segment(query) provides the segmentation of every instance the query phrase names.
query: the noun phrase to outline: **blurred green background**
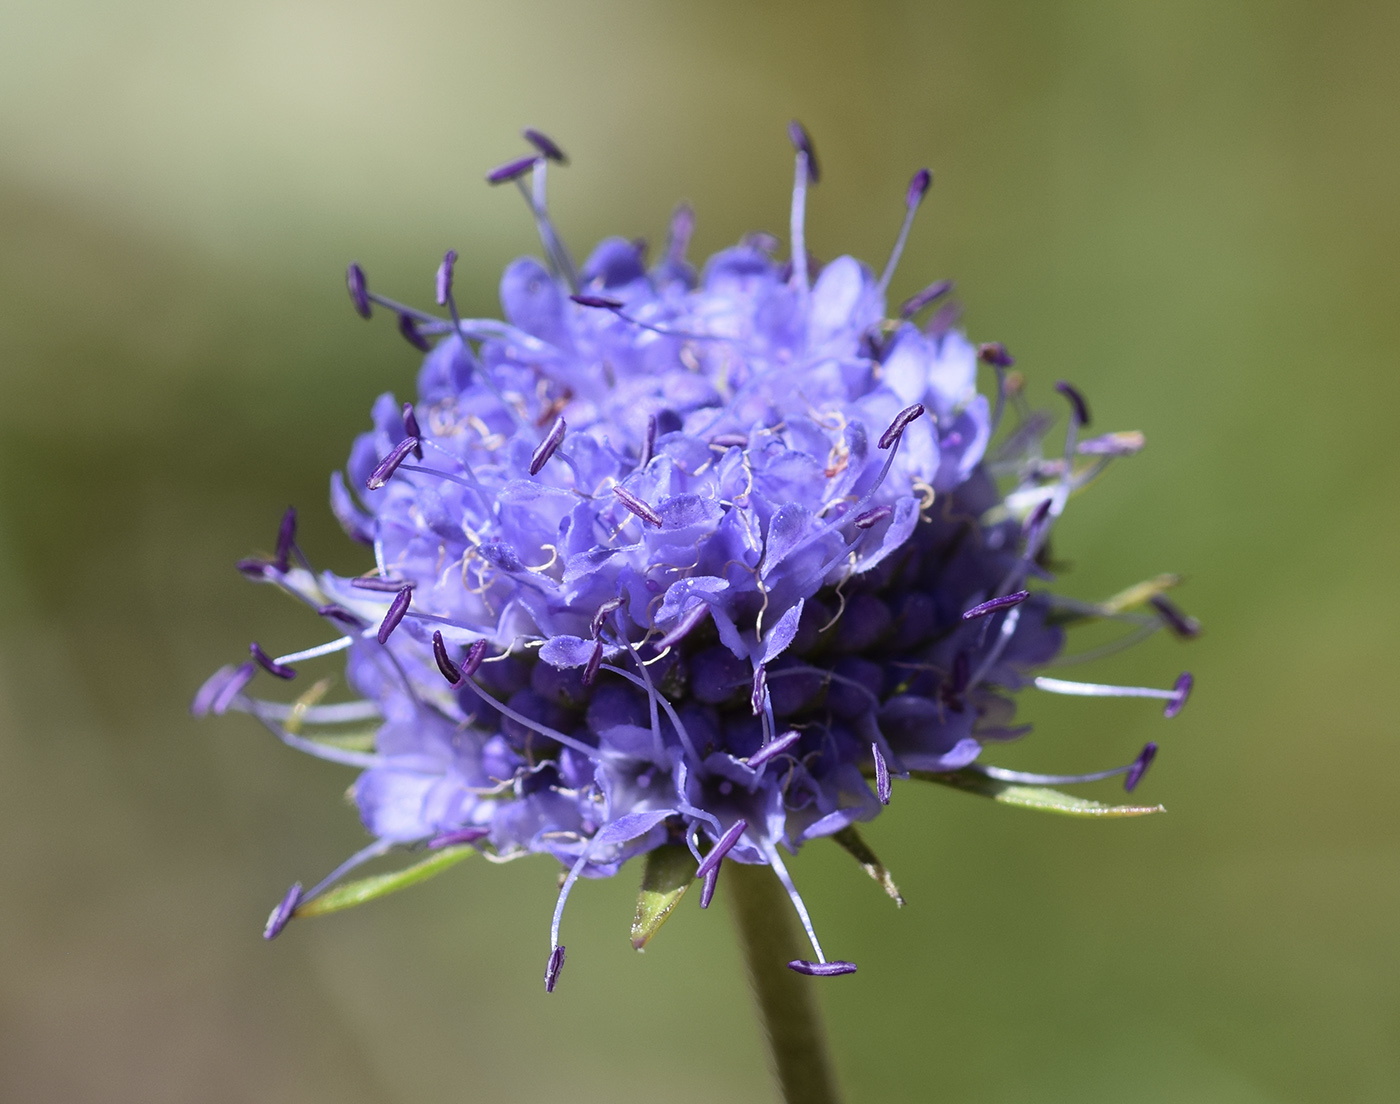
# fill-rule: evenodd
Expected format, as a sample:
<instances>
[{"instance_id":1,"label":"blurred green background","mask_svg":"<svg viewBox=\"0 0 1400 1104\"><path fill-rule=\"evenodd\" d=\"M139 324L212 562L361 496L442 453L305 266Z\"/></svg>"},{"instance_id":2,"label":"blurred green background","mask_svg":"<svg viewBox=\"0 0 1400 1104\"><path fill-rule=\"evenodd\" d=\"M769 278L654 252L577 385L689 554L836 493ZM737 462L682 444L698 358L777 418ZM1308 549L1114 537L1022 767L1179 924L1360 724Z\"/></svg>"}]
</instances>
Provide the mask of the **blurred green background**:
<instances>
[{"instance_id":1,"label":"blurred green background","mask_svg":"<svg viewBox=\"0 0 1400 1104\"><path fill-rule=\"evenodd\" d=\"M1055 378L1077 381L1104 429L1143 429L1150 445L1075 504L1058 544L1071 594L1095 599L1162 570L1190 577L1178 597L1208 628L1193 646L1162 638L1081 675L1165 684L1185 665L1198 673L1196 698L1172 723L1149 704L1022 697L1038 732L999 761L1033 769L1089 769L1126 760L1149 738L1164 749L1142 792L1171 812L1142 822L1069 823L907 783L868 834L911 901L899 912L835 847L812 846L792 864L828 947L862 971L820 988L850 1101L1393 1101L1400 1098L1400 747L1394 721L1400 299L1400 5L1378 2L593 3L9 1L0 8L0 1040L0 1096L7 1100L137 1102L768 1101L770 1091L727 916L686 904L642 957L626 944L636 874L582 886L570 903L566 983L547 1000L540 984L557 869L545 858L499 868L475 861L414 892L261 940L266 912L293 879L314 880L365 838L342 796L350 773L287 752L243 717L194 723L185 707L198 682L255 638L289 651L319 631L273 592L241 583L232 561L270 544L286 503L302 507L304 548L328 567L364 567L325 509L325 485L381 390L409 391L417 359L386 321L360 322L344 298L342 266L357 257L378 289L426 304L442 249L460 249L459 288L473 311L494 312L496 274L535 242L518 197L482 184L483 171L521 150L520 126L543 127L575 158L552 182L558 220L579 253L607 232L661 239L674 200L696 204L700 255L759 228L785 232L792 115L813 131L825 172L808 210L813 251L884 259L910 171L928 163L937 177L893 292L956 275L974 339L1007 342L1043 403Z\"/></svg>"}]
</instances>

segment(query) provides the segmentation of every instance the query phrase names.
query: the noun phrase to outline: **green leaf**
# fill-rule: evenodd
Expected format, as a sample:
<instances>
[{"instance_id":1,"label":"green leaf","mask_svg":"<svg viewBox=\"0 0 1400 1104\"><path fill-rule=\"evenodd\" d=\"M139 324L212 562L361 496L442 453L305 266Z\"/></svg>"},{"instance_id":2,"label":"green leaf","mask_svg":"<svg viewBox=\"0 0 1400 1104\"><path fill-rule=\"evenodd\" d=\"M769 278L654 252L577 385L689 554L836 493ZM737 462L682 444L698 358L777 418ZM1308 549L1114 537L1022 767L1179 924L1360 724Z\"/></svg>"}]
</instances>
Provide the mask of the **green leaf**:
<instances>
[{"instance_id":1,"label":"green leaf","mask_svg":"<svg viewBox=\"0 0 1400 1104\"><path fill-rule=\"evenodd\" d=\"M1075 817L1104 818L1134 817L1166 811L1164 806L1109 805L1078 797L1045 787L1003 782L965 769L948 773L912 772L912 777L934 782L989 798L1003 804Z\"/></svg>"},{"instance_id":2,"label":"green leaf","mask_svg":"<svg viewBox=\"0 0 1400 1104\"><path fill-rule=\"evenodd\" d=\"M865 871L876 881L895 902L897 906L903 907L906 903L887 869L865 842L855 827L851 825L834 834L832 838L857 860Z\"/></svg>"},{"instance_id":3,"label":"green leaf","mask_svg":"<svg viewBox=\"0 0 1400 1104\"><path fill-rule=\"evenodd\" d=\"M631 928L631 942L634 949L641 951L672 912L694 879L697 863L686 847L677 845L665 845L654 849L646 854L645 865L635 913Z\"/></svg>"},{"instance_id":4,"label":"green leaf","mask_svg":"<svg viewBox=\"0 0 1400 1104\"><path fill-rule=\"evenodd\" d=\"M404 869L343 884L295 909L293 917L305 917L327 914L356 906L427 880L474 854L475 848L463 845L443 849Z\"/></svg>"}]
</instances>

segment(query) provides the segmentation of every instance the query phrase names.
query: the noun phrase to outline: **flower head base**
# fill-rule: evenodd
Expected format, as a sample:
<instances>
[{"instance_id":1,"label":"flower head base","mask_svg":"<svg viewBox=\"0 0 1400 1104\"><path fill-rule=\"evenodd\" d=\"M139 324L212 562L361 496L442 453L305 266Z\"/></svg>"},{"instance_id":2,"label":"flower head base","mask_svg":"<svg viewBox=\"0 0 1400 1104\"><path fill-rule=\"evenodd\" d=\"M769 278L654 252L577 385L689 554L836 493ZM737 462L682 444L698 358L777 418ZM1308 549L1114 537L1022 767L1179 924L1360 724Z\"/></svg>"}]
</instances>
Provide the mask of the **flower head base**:
<instances>
[{"instance_id":1,"label":"flower head base","mask_svg":"<svg viewBox=\"0 0 1400 1104\"><path fill-rule=\"evenodd\" d=\"M396 846L477 849L498 860L548 852L567 867L551 930L546 988L553 990L565 958L558 936L566 899L578 878L612 876L631 856L691 854L676 893L699 876L707 906L723 861L769 864L788 891L816 954L790 967L820 977L856 969L827 959L779 853L831 835L885 881L888 877L854 831L892 799L892 780L924 777L1012 802L1026 787L1126 774L1135 787L1157 747L1116 770L1083 776L1030 775L981 765L984 746L1018 736L1011 693L1027 685L1057 693L1162 697L1174 716L1191 688L1187 675L1170 691L1076 683L1034 674L1060 655L1066 623L1091 618L1125 622L1129 641L1157 628L1200 627L1150 588L1114 604L1074 602L1048 591L1047 541L1071 494L1125 451L1078 441L1088 408L1078 390L1059 383L1072 412L1062 456L1042 453L1048 422L1010 391L1004 346L970 344L943 309L921 330L911 319L952 288L940 280L886 318L885 292L931 176L915 174L895 249L880 275L848 256L819 267L802 245L804 191L818 179L812 140L796 124L792 261L776 260L771 240L754 238L711 257L698 275L685 258L693 215L680 208L663 259L649 270L636 243L608 238L577 268L547 215L545 165L564 156L543 134L525 132L537 152L492 172L491 183L516 182L539 229L547 260L518 259L500 281L504 320L461 318L452 295L453 251L440 266L436 289L443 319L374 294L354 264L347 285L360 315L377 303L396 313L406 339L427 349L413 404L384 395L331 487L332 507L350 537L373 548L374 567L355 579L312 571L294 550L294 515L284 524L275 560L243 569L307 602L337 635L325 644L277 658L252 645L253 662L219 671L196 696L195 713L248 711L291 746L362 770L352 792L374 843L311 891L290 893L267 926L269 938L355 864ZM247 692L256 670L291 679L296 663L343 651L355 702L274 704ZM1146 812L1055 795L1062 811ZM1011 397L1019 418L993 456L987 449ZM996 369L995 406L977 390L979 362ZM334 736L334 725L376 723L362 743Z\"/></svg>"}]
</instances>

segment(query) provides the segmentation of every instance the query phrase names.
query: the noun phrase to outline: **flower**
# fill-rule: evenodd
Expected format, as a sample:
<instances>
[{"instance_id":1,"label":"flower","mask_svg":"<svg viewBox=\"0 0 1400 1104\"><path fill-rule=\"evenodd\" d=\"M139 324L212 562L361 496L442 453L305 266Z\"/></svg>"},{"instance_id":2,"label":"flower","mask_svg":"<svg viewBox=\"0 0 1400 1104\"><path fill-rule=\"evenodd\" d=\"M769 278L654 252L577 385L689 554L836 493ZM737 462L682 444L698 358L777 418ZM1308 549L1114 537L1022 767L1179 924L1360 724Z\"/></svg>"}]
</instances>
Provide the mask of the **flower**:
<instances>
[{"instance_id":1,"label":"flower","mask_svg":"<svg viewBox=\"0 0 1400 1104\"><path fill-rule=\"evenodd\" d=\"M384 394L331 486L331 506L349 536L373 549L373 566L357 578L313 571L295 541L295 512L284 517L274 558L240 563L245 576L275 585L312 607L338 635L322 645L275 658L253 643L250 662L218 671L196 695L195 713L248 711L290 746L361 770L352 794L374 842L306 893L296 887L273 913L269 938L352 868L395 847L472 848L500 860L544 851L567 868L554 917L545 987L552 990L564 962L559 922L577 878L610 876L636 854L690 850L680 887L700 877L706 906L724 861L769 864L788 889L816 956L789 964L799 972L830 976L856 967L826 958L780 853L830 835L861 856L870 854L854 829L891 801L892 779L925 777L985 793L1126 774L1131 790L1157 750L1152 743L1130 764L1089 776L1036 776L981 764L985 746L1022 735L1011 694L1029 684L1054 693L1161 697L1173 716L1190 690L1189 675L1169 691L1071 682L1035 673L1061 655L1066 623L1092 617L1130 623L1129 638L1195 624L1162 597L1163 579L1101 604L1078 602L1052 593L1047 541L1070 496L1114 458L1141 448L1140 434L1080 439L1090 415L1083 396L1062 381L1070 418L1062 455L1041 449L1051 419L1028 409L1004 346L970 344L946 301L921 328L919 313L948 296L952 282L938 281L886 318L886 292L931 175L915 173L895 249L880 273L848 256L822 266L806 255L802 212L817 169L811 140L796 123L791 261L778 260L773 239L756 235L692 268L686 256L694 215L678 208L663 255L649 268L643 244L610 237L578 269L547 216L546 165L564 155L545 135L525 132L537 153L494 169L488 181L517 184L538 226L547 259L521 258L506 268L499 290L505 320L460 318L452 291L455 251L439 266L435 295L447 318L418 311L372 292L358 264L346 279L357 313L392 310L407 341L427 350L412 403ZM248 692L257 671L292 680L301 664L341 651L357 701L276 704ZM369 742L305 733L368 721L376 726ZM987 449L1010 408L1018 417L993 455ZM979 364L994 373L994 405L978 389ZM1108 807L1066 798L1066 809Z\"/></svg>"}]
</instances>

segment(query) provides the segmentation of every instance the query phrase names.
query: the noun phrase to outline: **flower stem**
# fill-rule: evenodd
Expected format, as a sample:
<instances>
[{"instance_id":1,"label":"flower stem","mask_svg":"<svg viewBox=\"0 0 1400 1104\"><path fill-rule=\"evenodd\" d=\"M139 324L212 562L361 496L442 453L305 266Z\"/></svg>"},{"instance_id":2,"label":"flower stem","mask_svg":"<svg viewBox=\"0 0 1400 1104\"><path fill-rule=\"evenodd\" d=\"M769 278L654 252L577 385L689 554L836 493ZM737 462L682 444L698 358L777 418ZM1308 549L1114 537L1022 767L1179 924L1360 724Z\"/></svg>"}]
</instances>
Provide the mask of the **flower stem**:
<instances>
[{"instance_id":1,"label":"flower stem","mask_svg":"<svg viewBox=\"0 0 1400 1104\"><path fill-rule=\"evenodd\" d=\"M788 970L787 962L803 957L803 948L792 914L791 905L775 873L767 866L728 862L724 864L725 889L745 956L751 986L768 1045L771 1067L780 1086L785 1104L839 1104L840 1099L812 986L821 982Z\"/></svg>"}]
</instances>

